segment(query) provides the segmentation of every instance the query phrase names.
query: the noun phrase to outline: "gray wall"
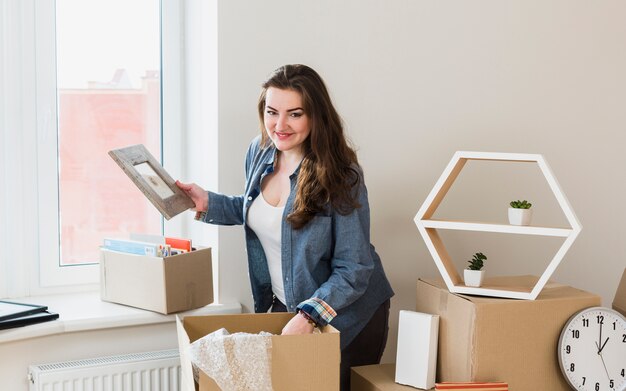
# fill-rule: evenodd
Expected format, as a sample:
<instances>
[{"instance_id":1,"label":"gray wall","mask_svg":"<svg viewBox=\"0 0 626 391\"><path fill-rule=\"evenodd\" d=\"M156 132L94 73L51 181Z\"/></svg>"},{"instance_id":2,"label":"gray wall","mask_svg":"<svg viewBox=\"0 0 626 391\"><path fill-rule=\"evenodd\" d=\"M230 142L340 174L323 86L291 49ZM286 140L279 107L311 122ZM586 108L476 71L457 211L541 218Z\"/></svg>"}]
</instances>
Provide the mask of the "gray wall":
<instances>
[{"instance_id":1,"label":"gray wall","mask_svg":"<svg viewBox=\"0 0 626 391\"><path fill-rule=\"evenodd\" d=\"M554 280L602 295L604 305L609 306L626 262L625 209L618 206L626 190L623 178L626 112L626 1L504 1L324 0L312 2L285 0L254 1L232 0L217 2L217 77L219 110L215 123L218 129L218 190L225 193L240 193L243 188L243 159L248 141L258 133L255 109L260 83L272 69L286 63L305 63L315 68L326 80L365 170L372 213L372 239L379 252L396 293L392 303L391 337L384 361L394 361L398 310L415 307L415 285L417 278L439 276L435 266L412 219L456 150L541 153L547 160L583 226L583 231L553 276ZM508 200L519 198L532 199L537 223L560 226L565 220L536 167L499 164L469 164L442 205L439 216L504 222ZM560 244L553 239L513 237L509 235L449 233L443 239L460 266L475 250L488 253L490 274L541 274ZM236 298L251 308L242 229L227 227L219 229L220 267L227 272L220 289L224 299Z\"/></svg>"}]
</instances>

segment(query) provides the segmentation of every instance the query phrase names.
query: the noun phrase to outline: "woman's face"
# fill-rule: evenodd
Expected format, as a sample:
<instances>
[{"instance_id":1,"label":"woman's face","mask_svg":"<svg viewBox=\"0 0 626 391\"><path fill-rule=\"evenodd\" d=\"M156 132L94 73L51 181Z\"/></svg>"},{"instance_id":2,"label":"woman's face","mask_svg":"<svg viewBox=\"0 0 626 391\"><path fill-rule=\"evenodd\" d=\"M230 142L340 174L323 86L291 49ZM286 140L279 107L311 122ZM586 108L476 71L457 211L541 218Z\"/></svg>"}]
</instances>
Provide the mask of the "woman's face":
<instances>
[{"instance_id":1,"label":"woman's face","mask_svg":"<svg viewBox=\"0 0 626 391\"><path fill-rule=\"evenodd\" d=\"M302 152L302 143L306 140L310 133L309 122L309 118L303 109L301 93L291 90L286 90L270 87L266 92L266 96L264 118L264 123L266 131L269 137L273 142L277 149L283 152L287 151Z\"/></svg>"}]
</instances>

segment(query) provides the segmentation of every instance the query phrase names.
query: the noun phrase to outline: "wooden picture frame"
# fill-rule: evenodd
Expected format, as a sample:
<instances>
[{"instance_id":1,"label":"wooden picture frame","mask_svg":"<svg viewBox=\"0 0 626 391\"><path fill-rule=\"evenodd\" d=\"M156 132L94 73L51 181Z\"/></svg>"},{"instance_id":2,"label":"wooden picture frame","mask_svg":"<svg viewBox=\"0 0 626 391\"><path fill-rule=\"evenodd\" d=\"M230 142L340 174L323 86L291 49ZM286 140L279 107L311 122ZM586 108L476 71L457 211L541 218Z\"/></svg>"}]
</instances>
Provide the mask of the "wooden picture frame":
<instances>
[{"instance_id":1,"label":"wooden picture frame","mask_svg":"<svg viewBox=\"0 0 626 391\"><path fill-rule=\"evenodd\" d=\"M109 151L108 153L152 204L156 207L163 216L168 220L184 211L194 207L195 204L190 197L176 186L175 181L147 149L144 145L140 144Z\"/></svg>"}]
</instances>

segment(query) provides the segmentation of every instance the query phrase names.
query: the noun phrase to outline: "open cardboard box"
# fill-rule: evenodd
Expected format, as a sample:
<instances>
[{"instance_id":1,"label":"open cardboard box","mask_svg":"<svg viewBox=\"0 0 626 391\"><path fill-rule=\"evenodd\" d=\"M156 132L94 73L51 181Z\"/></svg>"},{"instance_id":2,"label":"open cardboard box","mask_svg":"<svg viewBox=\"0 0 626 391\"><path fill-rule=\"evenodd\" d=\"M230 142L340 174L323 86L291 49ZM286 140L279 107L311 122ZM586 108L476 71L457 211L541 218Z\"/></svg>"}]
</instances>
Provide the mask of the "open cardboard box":
<instances>
[{"instance_id":1,"label":"open cardboard box","mask_svg":"<svg viewBox=\"0 0 626 391\"><path fill-rule=\"evenodd\" d=\"M615 295L612 306L615 310L619 312L626 317L626 269L625 269Z\"/></svg>"},{"instance_id":2,"label":"open cardboard box","mask_svg":"<svg viewBox=\"0 0 626 391\"><path fill-rule=\"evenodd\" d=\"M548 390L553 391L566 391L570 390L560 371L557 355L557 344L562 328L570 317L581 309L600 305L602 299L597 295L549 281L535 300L521 300L485 297L450 293L442 279L419 279L417 286L417 311L440 315L437 382L460 381L507 382L511 390L522 391ZM517 276L513 277L494 277L488 283L496 285L504 284L508 286L526 286L537 278L533 276Z\"/></svg>"},{"instance_id":3,"label":"open cardboard box","mask_svg":"<svg viewBox=\"0 0 626 391\"><path fill-rule=\"evenodd\" d=\"M211 248L203 248L191 252L170 256L164 258L138 255L114 251L101 248L100 266L101 276L101 300L122 304L166 314L198 308L213 303L212 265Z\"/></svg>"},{"instance_id":4,"label":"open cardboard box","mask_svg":"<svg viewBox=\"0 0 626 391\"><path fill-rule=\"evenodd\" d=\"M281 336L282 329L294 315L293 313L264 313L262 314L214 315L202 316L186 316L182 320L177 315L177 328L182 371L181 391L212 391L220 389L210 377L201 371L198 384L194 381L188 347L190 343L221 328L225 328L231 334L236 332L257 333L264 331L274 334L272 338L271 359L272 386L275 391L322 390L339 390L340 349L340 333L330 325L321 328L321 333Z\"/></svg>"}]
</instances>

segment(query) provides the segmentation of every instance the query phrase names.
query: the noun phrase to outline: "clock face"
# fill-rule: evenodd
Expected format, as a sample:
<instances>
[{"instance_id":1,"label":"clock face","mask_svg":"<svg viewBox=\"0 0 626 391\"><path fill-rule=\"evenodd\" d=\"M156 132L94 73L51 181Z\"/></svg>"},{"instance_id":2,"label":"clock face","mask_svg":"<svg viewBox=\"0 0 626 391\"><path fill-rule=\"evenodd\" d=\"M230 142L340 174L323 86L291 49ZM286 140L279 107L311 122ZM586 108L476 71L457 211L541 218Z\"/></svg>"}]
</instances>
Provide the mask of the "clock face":
<instances>
[{"instance_id":1,"label":"clock face","mask_svg":"<svg viewBox=\"0 0 626 391\"><path fill-rule=\"evenodd\" d=\"M610 390L621 391L626 390L626 320L619 312L603 307L591 307L577 313L567 322L561 333L558 348L558 353L561 369L568 383L576 390L601 391Z\"/></svg>"}]
</instances>

